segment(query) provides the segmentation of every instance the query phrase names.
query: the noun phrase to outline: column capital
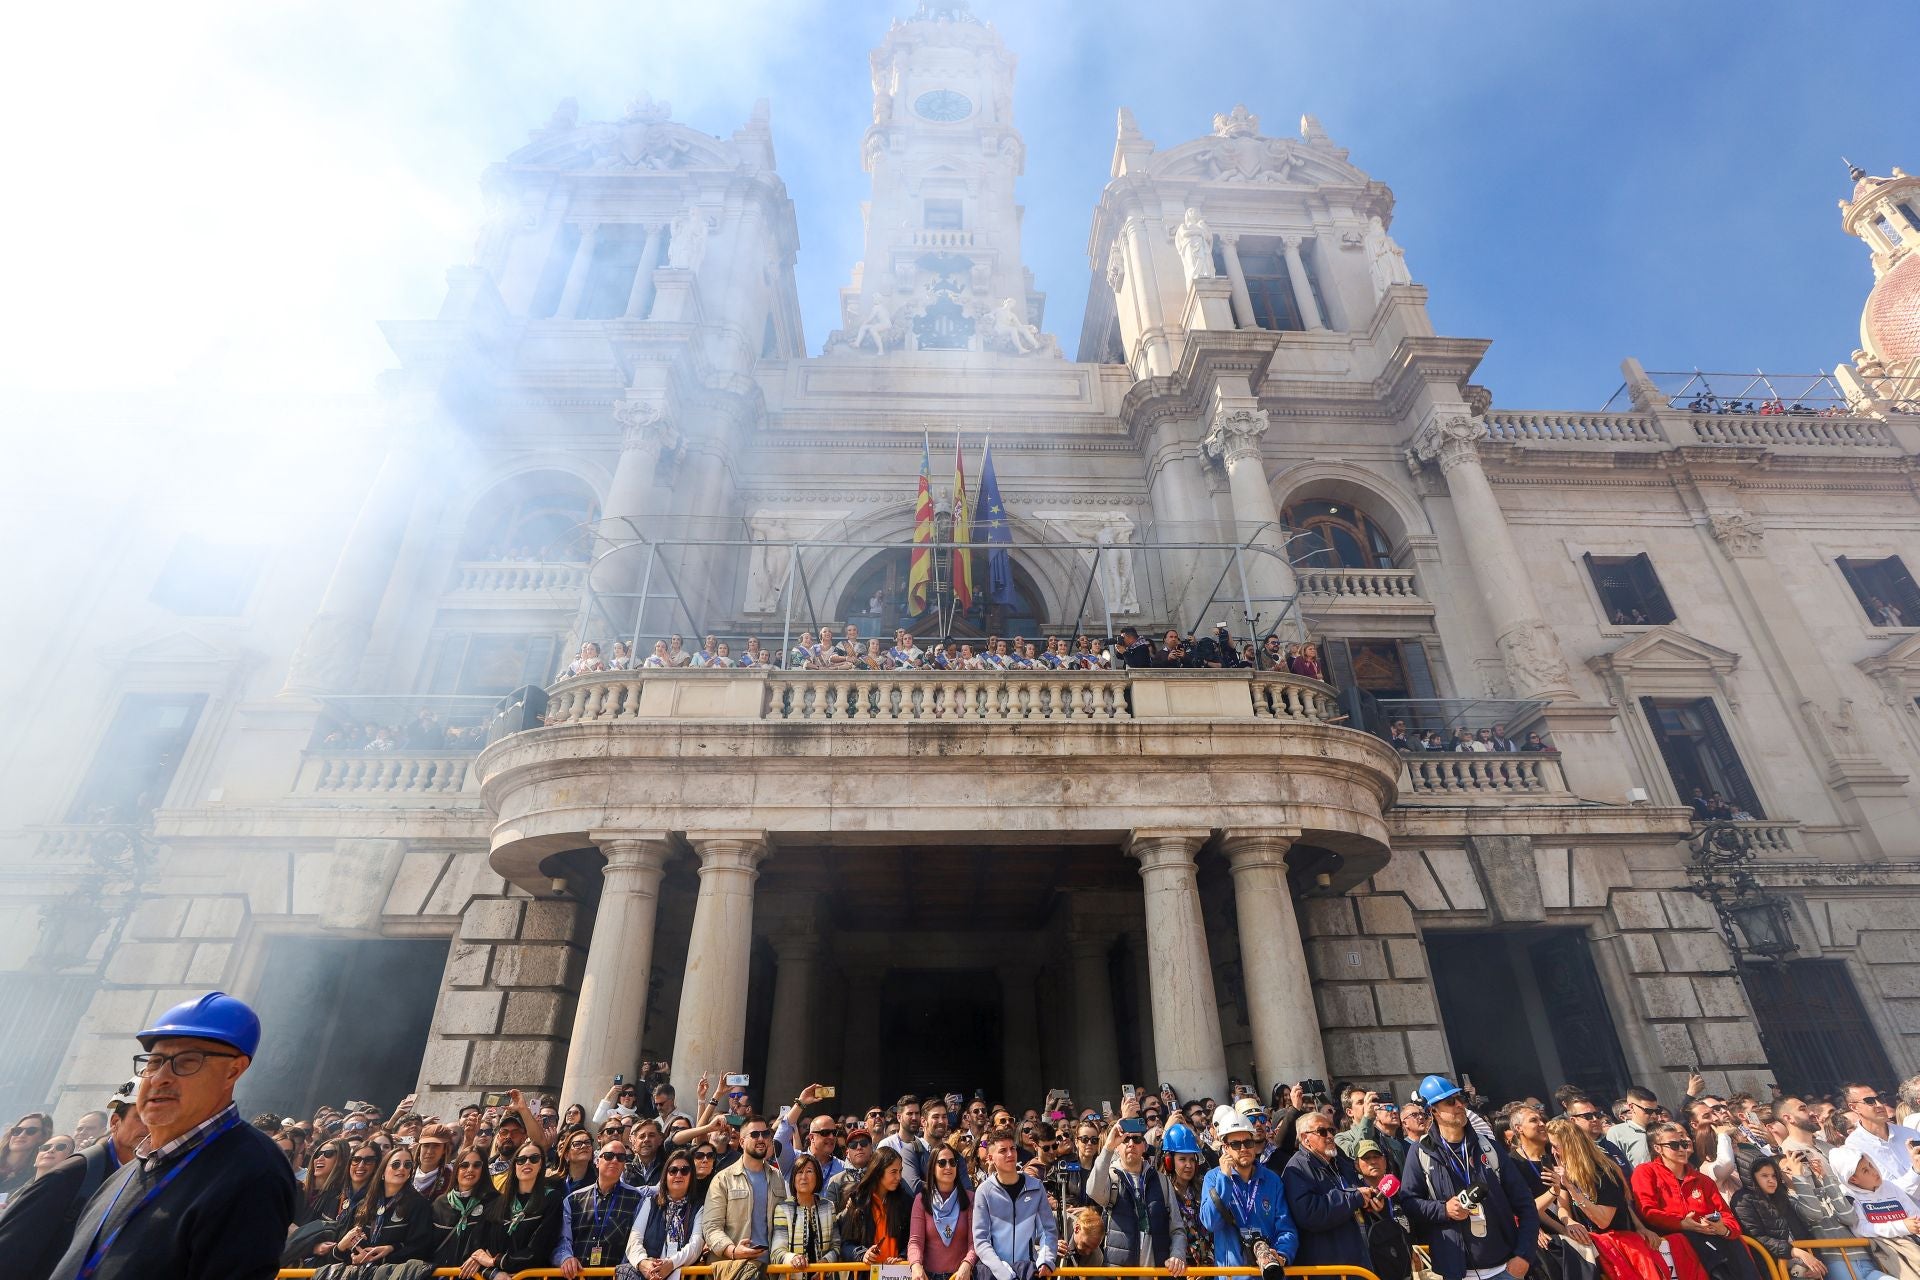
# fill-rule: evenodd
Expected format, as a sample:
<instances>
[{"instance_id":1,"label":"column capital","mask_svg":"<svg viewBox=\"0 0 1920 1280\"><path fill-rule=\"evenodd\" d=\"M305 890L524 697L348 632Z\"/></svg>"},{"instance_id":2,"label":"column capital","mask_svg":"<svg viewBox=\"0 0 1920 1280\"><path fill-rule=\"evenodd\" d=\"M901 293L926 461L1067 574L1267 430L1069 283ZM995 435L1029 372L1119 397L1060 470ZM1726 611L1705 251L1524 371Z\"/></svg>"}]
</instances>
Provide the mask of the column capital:
<instances>
[{"instance_id":1,"label":"column capital","mask_svg":"<svg viewBox=\"0 0 1920 1280\"><path fill-rule=\"evenodd\" d=\"M628 395L614 402L612 411L615 422L622 428L622 451L650 452L656 454L678 443L678 432L664 404Z\"/></svg>"},{"instance_id":2,"label":"column capital","mask_svg":"<svg viewBox=\"0 0 1920 1280\"><path fill-rule=\"evenodd\" d=\"M1303 834L1297 827L1230 831L1223 836L1220 847L1234 874L1262 867L1273 867L1285 872L1287 868L1286 855L1292 845Z\"/></svg>"},{"instance_id":3,"label":"column capital","mask_svg":"<svg viewBox=\"0 0 1920 1280\"><path fill-rule=\"evenodd\" d=\"M1069 949L1076 958L1103 957L1110 952L1117 937L1117 931L1070 930L1067 935Z\"/></svg>"},{"instance_id":4,"label":"column capital","mask_svg":"<svg viewBox=\"0 0 1920 1280\"><path fill-rule=\"evenodd\" d=\"M1210 831L1195 829L1135 829L1129 836L1126 853L1139 862L1141 873L1184 865L1191 869L1195 855L1211 835Z\"/></svg>"},{"instance_id":5,"label":"column capital","mask_svg":"<svg viewBox=\"0 0 1920 1280\"><path fill-rule=\"evenodd\" d=\"M757 867L770 851L766 833L762 831L688 831L685 838L701 859L699 874L704 876L711 872L729 871L757 874Z\"/></svg>"},{"instance_id":6,"label":"column capital","mask_svg":"<svg viewBox=\"0 0 1920 1280\"><path fill-rule=\"evenodd\" d=\"M1423 465L1437 461L1443 472L1451 472L1464 465L1479 465L1476 444L1488 436L1486 421L1462 413L1431 416L1415 434L1409 444L1406 455L1409 469L1417 473Z\"/></svg>"},{"instance_id":7,"label":"column capital","mask_svg":"<svg viewBox=\"0 0 1920 1280\"><path fill-rule=\"evenodd\" d=\"M1250 405L1237 405L1222 404L1214 417L1208 434L1203 443L1206 452L1222 459L1230 466L1245 459L1260 457L1261 442L1269 427L1269 415L1266 410Z\"/></svg>"},{"instance_id":8,"label":"column capital","mask_svg":"<svg viewBox=\"0 0 1920 1280\"><path fill-rule=\"evenodd\" d=\"M662 831L598 831L589 833L589 838L606 858L609 866L652 866L663 867L673 853L670 833Z\"/></svg>"},{"instance_id":9,"label":"column capital","mask_svg":"<svg viewBox=\"0 0 1920 1280\"><path fill-rule=\"evenodd\" d=\"M1297 254L1307 238L1300 234L1283 234L1279 237L1282 243L1284 252L1288 253Z\"/></svg>"}]
</instances>

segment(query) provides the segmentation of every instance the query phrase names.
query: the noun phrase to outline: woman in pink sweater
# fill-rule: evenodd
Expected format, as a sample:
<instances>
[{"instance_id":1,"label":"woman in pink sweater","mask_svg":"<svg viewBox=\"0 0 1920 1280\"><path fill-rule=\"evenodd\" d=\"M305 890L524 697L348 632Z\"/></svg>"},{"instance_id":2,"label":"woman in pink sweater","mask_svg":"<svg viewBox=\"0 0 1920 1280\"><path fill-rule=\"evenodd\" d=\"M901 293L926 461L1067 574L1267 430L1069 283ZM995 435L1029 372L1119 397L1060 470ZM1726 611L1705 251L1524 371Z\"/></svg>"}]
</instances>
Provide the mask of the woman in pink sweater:
<instances>
[{"instance_id":1,"label":"woman in pink sweater","mask_svg":"<svg viewBox=\"0 0 1920 1280\"><path fill-rule=\"evenodd\" d=\"M913 1280L972 1280L975 1268L970 1219L970 1196L960 1180L959 1156L949 1146L938 1146L932 1151L928 1173L913 1203L907 1257L912 1269Z\"/></svg>"}]
</instances>

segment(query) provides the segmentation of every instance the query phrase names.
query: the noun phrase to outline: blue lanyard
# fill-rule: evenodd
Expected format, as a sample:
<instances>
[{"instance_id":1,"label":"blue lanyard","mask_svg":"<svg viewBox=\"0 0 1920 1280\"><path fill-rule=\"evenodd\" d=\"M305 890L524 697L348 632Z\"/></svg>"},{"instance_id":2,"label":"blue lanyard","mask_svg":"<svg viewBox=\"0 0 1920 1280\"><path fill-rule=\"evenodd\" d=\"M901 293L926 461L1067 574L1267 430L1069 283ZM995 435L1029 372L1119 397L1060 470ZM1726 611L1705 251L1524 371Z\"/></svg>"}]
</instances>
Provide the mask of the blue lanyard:
<instances>
[{"instance_id":1,"label":"blue lanyard","mask_svg":"<svg viewBox=\"0 0 1920 1280\"><path fill-rule=\"evenodd\" d=\"M593 1192L595 1204L590 1213L594 1221L594 1231L592 1243L598 1245L605 1241L607 1223L611 1218L618 1188L604 1196L600 1195L596 1186Z\"/></svg>"},{"instance_id":2,"label":"blue lanyard","mask_svg":"<svg viewBox=\"0 0 1920 1280\"><path fill-rule=\"evenodd\" d=\"M1253 1230L1253 1216L1258 1203L1258 1168L1255 1174L1246 1181L1246 1196L1242 1196L1238 1189L1239 1178L1230 1172L1226 1177L1227 1188L1242 1221L1238 1224L1241 1230Z\"/></svg>"},{"instance_id":3,"label":"blue lanyard","mask_svg":"<svg viewBox=\"0 0 1920 1280\"><path fill-rule=\"evenodd\" d=\"M1474 1181L1470 1156L1471 1146L1471 1136L1463 1138L1460 1152L1456 1154L1451 1143L1442 1137L1438 1141L1450 1164L1458 1171L1461 1177L1463 1190L1472 1185Z\"/></svg>"},{"instance_id":4,"label":"blue lanyard","mask_svg":"<svg viewBox=\"0 0 1920 1280\"><path fill-rule=\"evenodd\" d=\"M79 1280L88 1280L104 1259L121 1233L179 1174L220 1137L240 1123L237 1112L233 1112L160 1179L133 1208L127 1217L104 1241L92 1244L78 1274ZM116 1191L100 1221L102 1226L110 1219L120 1197L133 1179L130 1175ZM98 1227L94 1237L98 1241Z\"/></svg>"}]
</instances>

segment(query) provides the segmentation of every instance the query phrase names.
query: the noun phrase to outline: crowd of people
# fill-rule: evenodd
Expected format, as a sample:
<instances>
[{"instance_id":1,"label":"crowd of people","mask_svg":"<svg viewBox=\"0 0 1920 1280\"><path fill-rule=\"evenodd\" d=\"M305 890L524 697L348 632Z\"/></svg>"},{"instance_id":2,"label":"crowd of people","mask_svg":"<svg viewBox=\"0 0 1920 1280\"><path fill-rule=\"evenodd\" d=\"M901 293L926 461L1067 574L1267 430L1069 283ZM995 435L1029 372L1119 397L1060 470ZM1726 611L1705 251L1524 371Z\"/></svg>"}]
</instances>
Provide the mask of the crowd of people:
<instances>
[{"instance_id":1,"label":"crowd of people","mask_svg":"<svg viewBox=\"0 0 1920 1280\"><path fill-rule=\"evenodd\" d=\"M1704 392L1692 398L1686 405L1688 411L1698 413L1768 416L1806 416L1839 417L1853 416L1855 410L1845 403L1831 403L1818 410L1799 401L1789 403L1776 396L1755 400L1732 398L1724 399L1709 392Z\"/></svg>"},{"instance_id":2,"label":"crowd of people","mask_svg":"<svg viewBox=\"0 0 1920 1280\"><path fill-rule=\"evenodd\" d=\"M483 724L447 724L430 708L423 707L404 725L387 725L376 722L332 721L326 726L319 743L320 750L368 752L409 751L476 750L485 745L487 727Z\"/></svg>"},{"instance_id":3,"label":"crowd of people","mask_svg":"<svg viewBox=\"0 0 1920 1280\"><path fill-rule=\"evenodd\" d=\"M586 641L559 676L563 679L607 671L720 668L769 668L831 671L980 670L1251 669L1288 672L1321 680L1327 679L1318 644L1288 642L1273 634L1262 643L1235 640L1225 622L1200 637L1169 628L1157 643L1128 626L1112 637L986 637L979 642L948 640L922 644L905 629L895 630L891 645L878 637L861 638L856 624L847 623L836 639L833 627L803 631L785 654L763 647L758 637L747 637L737 652L729 642L708 634L699 649L688 649L681 634L655 641L650 652L640 657L626 641L614 641L608 651L595 642Z\"/></svg>"},{"instance_id":4,"label":"crowd of people","mask_svg":"<svg viewBox=\"0 0 1920 1280\"><path fill-rule=\"evenodd\" d=\"M1557 750L1537 731L1529 731L1517 739L1510 734L1504 721L1474 730L1464 726L1455 726L1449 735L1438 729L1410 732L1404 720L1396 719L1389 724L1386 737L1390 745L1400 752L1473 752L1482 753L1551 752Z\"/></svg>"},{"instance_id":5,"label":"crowd of people","mask_svg":"<svg viewBox=\"0 0 1920 1280\"><path fill-rule=\"evenodd\" d=\"M157 1196L201 1148L223 1153L199 1172L206 1185L232 1160L246 1223L216 1217L204 1185L195 1203L228 1235L216 1248L226 1262L243 1239L281 1266L435 1265L490 1280L530 1268L614 1268L621 1280L672 1280L702 1260L733 1280L755 1280L768 1264L904 1263L915 1280L1031 1280L1071 1267L1253 1267L1272 1280L1289 1264L1365 1268L1384 1280L1520 1280L1536 1270L1550 1280L1773 1280L1744 1243L1749 1238L1793 1280L1920 1280L1920 1076L1900 1088L1903 1122L1874 1086L1850 1084L1839 1098L1715 1096L1696 1074L1674 1111L1638 1085L1607 1107L1573 1086L1495 1107L1444 1076L1427 1076L1408 1099L1312 1080L1277 1086L1266 1100L1238 1082L1221 1101L1122 1085L1119 1101L1083 1106L1061 1089L1022 1111L976 1093L915 1096L847 1111L829 1085L810 1085L791 1099L761 1100L744 1073L700 1080L689 1114L660 1063L643 1063L638 1083L617 1076L601 1099L567 1104L519 1091L481 1097L441 1116L353 1101L296 1118L262 1113L243 1126L231 1095L258 1042L258 1023L239 1001L216 993L173 1010L143 1037L136 1078L62 1138L43 1112L21 1117L0 1153L0 1253L12 1277L249 1275L197 1265L186 1210L145 1224L145 1271L114 1267L113 1240L143 1224L118 1208L130 1185Z\"/></svg>"}]
</instances>

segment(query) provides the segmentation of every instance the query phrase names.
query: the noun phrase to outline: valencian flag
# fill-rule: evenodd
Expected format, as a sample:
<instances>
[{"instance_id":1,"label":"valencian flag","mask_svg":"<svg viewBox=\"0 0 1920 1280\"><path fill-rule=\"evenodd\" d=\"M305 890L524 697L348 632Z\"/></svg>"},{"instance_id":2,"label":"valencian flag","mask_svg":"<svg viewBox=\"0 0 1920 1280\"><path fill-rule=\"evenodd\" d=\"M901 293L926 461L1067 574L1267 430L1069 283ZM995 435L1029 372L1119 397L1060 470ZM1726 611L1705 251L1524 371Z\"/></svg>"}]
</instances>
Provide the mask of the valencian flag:
<instances>
[{"instance_id":1,"label":"valencian flag","mask_svg":"<svg viewBox=\"0 0 1920 1280\"><path fill-rule=\"evenodd\" d=\"M972 541L971 524L960 441L957 433L953 487L953 515L952 540L956 545ZM970 608L973 602L972 581L972 548L955 545L952 551L952 587L956 608L961 609Z\"/></svg>"},{"instance_id":2,"label":"valencian flag","mask_svg":"<svg viewBox=\"0 0 1920 1280\"><path fill-rule=\"evenodd\" d=\"M987 544L987 603L999 605L1011 604L1013 599L1010 547L1012 539L1010 521L1002 501L991 456L990 437L984 449L977 505L978 517L975 523L978 540Z\"/></svg>"},{"instance_id":3,"label":"valencian flag","mask_svg":"<svg viewBox=\"0 0 1920 1280\"><path fill-rule=\"evenodd\" d=\"M930 482L930 441L923 435L923 451L915 513L915 526L908 581L909 610L916 615L927 610L932 556L931 544L935 535L935 514Z\"/></svg>"}]
</instances>

